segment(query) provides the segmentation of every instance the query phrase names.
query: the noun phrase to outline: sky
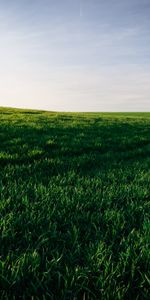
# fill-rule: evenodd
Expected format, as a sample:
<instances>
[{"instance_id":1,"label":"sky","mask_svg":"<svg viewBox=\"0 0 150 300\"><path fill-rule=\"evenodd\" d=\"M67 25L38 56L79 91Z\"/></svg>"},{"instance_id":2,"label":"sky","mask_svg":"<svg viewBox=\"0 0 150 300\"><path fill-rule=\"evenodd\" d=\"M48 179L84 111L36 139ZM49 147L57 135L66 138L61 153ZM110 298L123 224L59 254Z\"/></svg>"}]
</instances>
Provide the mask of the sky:
<instances>
[{"instance_id":1,"label":"sky","mask_svg":"<svg viewBox=\"0 0 150 300\"><path fill-rule=\"evenodd\" d=\"M54 111L150 111L150 0L0 0L0 106L42 109Z\"/></svg>"}]
</instances>

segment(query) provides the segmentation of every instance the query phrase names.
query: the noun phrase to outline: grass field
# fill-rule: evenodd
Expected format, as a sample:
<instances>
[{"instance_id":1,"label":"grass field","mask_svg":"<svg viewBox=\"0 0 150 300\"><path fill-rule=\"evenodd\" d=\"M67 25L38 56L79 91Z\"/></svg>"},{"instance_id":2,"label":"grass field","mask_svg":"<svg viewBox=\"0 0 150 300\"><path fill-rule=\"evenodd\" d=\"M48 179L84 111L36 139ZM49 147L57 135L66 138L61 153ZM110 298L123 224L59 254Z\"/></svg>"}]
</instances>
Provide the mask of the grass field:
<instances>
[{"instance_id":1,"label":"grass field","mask_svg":"<svg viewBox=\"0 0 150 300\"><path fill-rule=\"evenodd\" d=\"M1 294L0 299L22 299L85 300L150 299L150 224L149 220L150 206L150 113L119 113L113 114L103 113L60 113L0 108L0 257L0 284Z\"/></svg>"}]
</instances>

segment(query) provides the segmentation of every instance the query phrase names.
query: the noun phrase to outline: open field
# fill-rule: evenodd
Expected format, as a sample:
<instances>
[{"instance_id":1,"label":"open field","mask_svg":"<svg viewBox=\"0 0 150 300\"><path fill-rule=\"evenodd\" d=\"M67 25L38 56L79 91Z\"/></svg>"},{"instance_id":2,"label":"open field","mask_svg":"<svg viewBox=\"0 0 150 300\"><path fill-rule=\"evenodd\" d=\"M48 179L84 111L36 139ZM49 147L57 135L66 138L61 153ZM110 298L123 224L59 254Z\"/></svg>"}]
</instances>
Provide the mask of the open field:
<instances>
[{"instance_id":1,"label":"open field","mask_svg":"<svg viewBox=\"0 0 150 300\"><path fill-rule=\"evenodd\" d=\"M150 275L150 224L149 220L150 206L150 113L120 113L113 114L103 113L54 113L0 108L0 257L0 284L1 294L0 299L29 299L88 300L149 299Z\"/></svg>"}]
</instances>

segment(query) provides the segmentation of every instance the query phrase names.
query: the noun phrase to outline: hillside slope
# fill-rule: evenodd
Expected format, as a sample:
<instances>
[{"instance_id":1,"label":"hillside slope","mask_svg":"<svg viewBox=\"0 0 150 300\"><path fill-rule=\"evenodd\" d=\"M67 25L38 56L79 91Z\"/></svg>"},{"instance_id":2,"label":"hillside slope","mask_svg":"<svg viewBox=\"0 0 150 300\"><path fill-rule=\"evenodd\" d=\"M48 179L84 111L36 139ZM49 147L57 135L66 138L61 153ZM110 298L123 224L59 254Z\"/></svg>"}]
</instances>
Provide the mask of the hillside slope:
<instances>
[{"instance_id":1,"label":"hillside slope","mask_svg":"<svg viewBox=\"0 0 150 300\"><path fill-rule=\"evenodd\" d=\"M150 201L150 113L118 113L114 114L102 113L58 113L39 111L0 108L0 263L0 281L1 299L80 299L114 299L149 299L150 241L150 225L149 221Z\"/></svg>"}]
</instances>

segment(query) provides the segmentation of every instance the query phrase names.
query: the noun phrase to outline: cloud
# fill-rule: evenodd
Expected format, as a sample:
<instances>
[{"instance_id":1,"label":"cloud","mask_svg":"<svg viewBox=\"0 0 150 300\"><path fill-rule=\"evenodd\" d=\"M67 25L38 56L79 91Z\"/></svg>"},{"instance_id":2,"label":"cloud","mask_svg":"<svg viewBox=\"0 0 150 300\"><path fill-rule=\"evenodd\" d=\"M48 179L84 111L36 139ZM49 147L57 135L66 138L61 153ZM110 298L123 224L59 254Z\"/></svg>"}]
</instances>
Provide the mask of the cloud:
<instances>
[{"instance_id":1,"label":"cloud","mask_svg":"<svg viewBox=\"0 0 150 300\"><path fill-rule=\"evenodd\" d=\"M77 1L70 0L58 1L41 0L35 1L17 1L6 3L0 4L0 44L0 78L1 82L0 99L0 105L21 106L59 110L90 110L94 111L107 110L150 110L150 54L150 44L149 19L144 17L149 9L148 2L143 0L143 6L139 0L127 1L114 0L110 1L87 0ZM142 7L141 13L139 7Z\"/></svg>"}]
</instances>

